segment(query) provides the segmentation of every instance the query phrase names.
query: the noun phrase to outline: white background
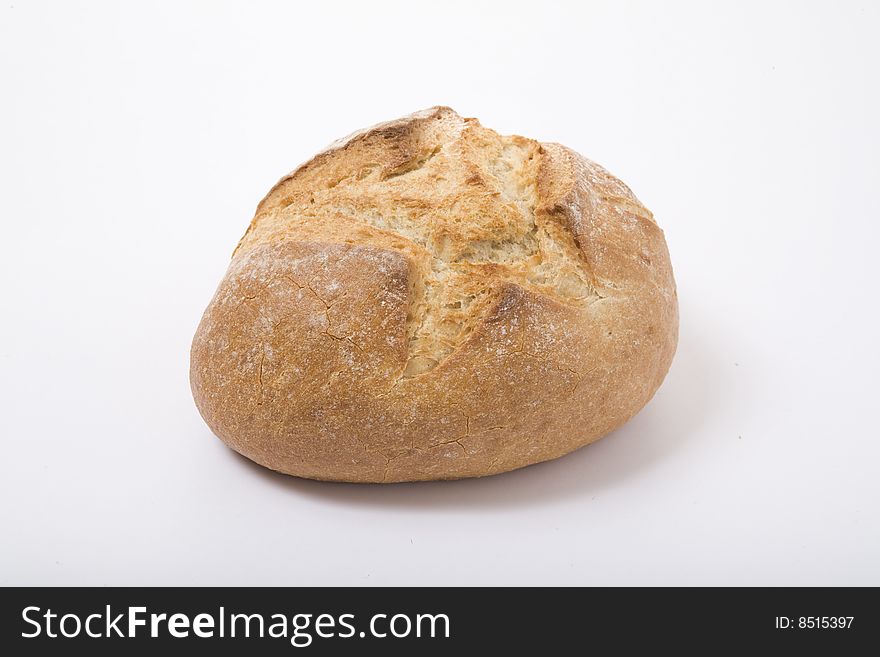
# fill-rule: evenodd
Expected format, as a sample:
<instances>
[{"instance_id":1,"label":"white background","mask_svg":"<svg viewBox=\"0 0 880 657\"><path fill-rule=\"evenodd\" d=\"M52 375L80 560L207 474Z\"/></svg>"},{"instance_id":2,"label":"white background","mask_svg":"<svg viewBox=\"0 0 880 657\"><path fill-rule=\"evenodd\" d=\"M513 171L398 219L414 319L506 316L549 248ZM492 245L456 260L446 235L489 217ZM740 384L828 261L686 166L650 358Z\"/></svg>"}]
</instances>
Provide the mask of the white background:
<instances>
[{"instance_id":1,"label":"white background","mask_svg":"<svg viewBox=\"0 0 880 657\"><path fill-rule=\"evenodd\" d=\"M880 432L878 428L878 265L880 154L880 9L872 2L588 3L376 2L328 3L37 3L6 0L0 8L0 215L2 223L0 354L0 584L880 584ZM609 168L629 184L665 229L679 287L682 325L679 351L665 384L642 414L607 438L562 460L483 480L380 487L315 483L266 472L224 447L200 420L188 388L188 353L192 334L257 203L276 179L334 139L360 127L441 103L500 131L565 143Z\"/></svg>"}]
</instances>

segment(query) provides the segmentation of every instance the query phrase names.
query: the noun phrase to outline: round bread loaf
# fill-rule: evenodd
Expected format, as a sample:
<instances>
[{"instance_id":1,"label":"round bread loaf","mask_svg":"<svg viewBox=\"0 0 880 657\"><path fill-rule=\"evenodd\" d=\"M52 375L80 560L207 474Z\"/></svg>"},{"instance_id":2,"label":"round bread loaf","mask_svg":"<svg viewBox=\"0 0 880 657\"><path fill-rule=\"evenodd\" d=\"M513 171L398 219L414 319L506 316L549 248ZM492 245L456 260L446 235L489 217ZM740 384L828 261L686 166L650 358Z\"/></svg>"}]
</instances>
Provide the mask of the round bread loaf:
<instances>
[{"instance_id":1,"label":"round bread loaf","mask_svg":"<svg viewBox=\"0 0 880 657\"><path fill-rule=\"evenodd\" d=\"M263 200L195 334L191 357L191 384L197 406L208 425L228 446L265 467L301 477L352 482L393 482L487 476L555 458L594 441L625 422L648 402L666 374L676 346L678 323L676 290L663 233L629 188L601 167L561 145L498 134L444 107L436 107L350 135L284 177Z\"/></svg>"}]
</instances>

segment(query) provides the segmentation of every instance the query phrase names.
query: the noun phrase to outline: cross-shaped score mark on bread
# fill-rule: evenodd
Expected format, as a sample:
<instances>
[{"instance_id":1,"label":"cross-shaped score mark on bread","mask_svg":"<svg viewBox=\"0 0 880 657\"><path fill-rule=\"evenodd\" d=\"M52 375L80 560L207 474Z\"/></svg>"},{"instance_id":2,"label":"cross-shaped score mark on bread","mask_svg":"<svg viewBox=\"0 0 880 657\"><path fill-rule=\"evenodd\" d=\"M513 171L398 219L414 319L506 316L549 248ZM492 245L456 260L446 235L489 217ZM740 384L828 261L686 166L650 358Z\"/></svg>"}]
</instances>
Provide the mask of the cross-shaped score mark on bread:
<instances>
[{"instance_id":1,"label":"cross-shaped score mark on bread","mask_svg":"<svg viewBox=\"0 0 880 657\"><path fill-rule=\"evenodd\" d=\"M314 234L314 238L356 240L401 251L412 261L413 281L408 327L408 356L401 375L408 378L430 371L459 346L488 313L505 281L541 292L567 304L579 305L600 298L584 265L583 257L568 228L557 218L537 207L537 182L543 149L538 142L520 137L504 137L444 108L437 108L404 123L394 122L348 138L283 179L263 202L243 244L261 239L264 220L277 233L279 223L286 224L290 237Z\"/></svg>"}]
</instances>

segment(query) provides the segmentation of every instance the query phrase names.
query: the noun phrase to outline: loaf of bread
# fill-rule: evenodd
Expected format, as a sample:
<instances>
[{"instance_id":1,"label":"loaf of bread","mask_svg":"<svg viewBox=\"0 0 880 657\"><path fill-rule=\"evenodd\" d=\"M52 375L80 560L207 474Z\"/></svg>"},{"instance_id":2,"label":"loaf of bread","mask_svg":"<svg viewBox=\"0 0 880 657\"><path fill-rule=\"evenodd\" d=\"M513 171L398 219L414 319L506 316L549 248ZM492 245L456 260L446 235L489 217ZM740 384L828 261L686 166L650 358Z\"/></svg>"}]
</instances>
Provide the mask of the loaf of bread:
<instances>
[{"instance_id":1,"label":"loaf of bread","mask_svg":"<svg viewBox=\"0 0 880 657\"><path fill-rule=\"evenodd\" d=\"M649 401L667 372L676 346L678 325L676 290L663 233L629 188L598 165L563 146L499 134L442 106L358 132L337 142L280 180L261 202L195 335L191 357L191 384L197 406L208 425L228 446L265 467L301 477L352 482L390 482L461 478L495 474L561 456L595 440L627 421Z\"/></svg>"}]
</instances>

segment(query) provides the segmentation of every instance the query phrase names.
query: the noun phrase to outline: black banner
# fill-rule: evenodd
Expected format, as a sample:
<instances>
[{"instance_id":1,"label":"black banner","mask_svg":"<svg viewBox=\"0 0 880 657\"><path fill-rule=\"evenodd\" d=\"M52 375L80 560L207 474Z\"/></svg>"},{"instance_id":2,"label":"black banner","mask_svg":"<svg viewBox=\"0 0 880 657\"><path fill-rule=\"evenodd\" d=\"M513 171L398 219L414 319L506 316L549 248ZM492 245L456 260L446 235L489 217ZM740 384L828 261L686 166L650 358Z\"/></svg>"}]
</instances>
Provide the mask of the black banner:
<instances>
[{"instance_id":1,"label":"black banner","mask_svg":"<svg viewBox=\"0 0 880 657\"><path fill-rule=\"evenodd\" d=\"M144 654L191 655L194 649L247 654L343 654L375 650L387 654L448 654L452 650L487 647L495 651L591 651L603 646L620 651L646 649L715 651L721 649L787 650L808 648L836 652L878 645L880 605L876 588L726 589L600 589L535 589L251 588L29 588L0 588L0 644L6 654L52 654L67 649L82 649L93 655Z\"/></svg>"}]
</instances>

